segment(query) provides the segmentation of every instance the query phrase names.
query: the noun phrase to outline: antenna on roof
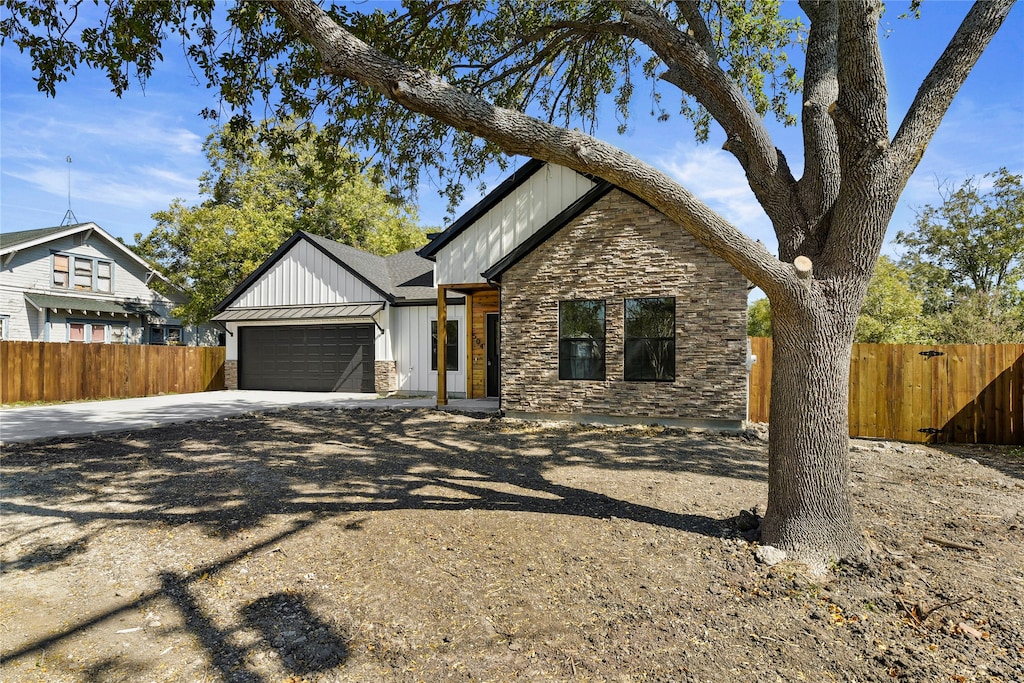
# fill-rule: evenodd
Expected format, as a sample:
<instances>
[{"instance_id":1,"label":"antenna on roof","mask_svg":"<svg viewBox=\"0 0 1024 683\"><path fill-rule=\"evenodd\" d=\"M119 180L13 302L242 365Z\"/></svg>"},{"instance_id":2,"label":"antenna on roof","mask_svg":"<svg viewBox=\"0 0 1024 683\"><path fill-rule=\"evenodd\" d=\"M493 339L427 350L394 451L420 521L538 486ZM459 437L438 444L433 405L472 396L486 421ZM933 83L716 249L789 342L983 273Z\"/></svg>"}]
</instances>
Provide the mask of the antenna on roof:
<instances>
[{"instance_id":1,"label":"antenna on roof","mask_svg":"<svg viewBox=\"0 0 1024 683\"><path fill-rule=\"evenodd\" d=\"M72 159L70 155L67 155L66 160L68 164L68 209L60 225L63 226L77 224L78 220L71 208L71 167Z\"/></svg>"}]
</instances>

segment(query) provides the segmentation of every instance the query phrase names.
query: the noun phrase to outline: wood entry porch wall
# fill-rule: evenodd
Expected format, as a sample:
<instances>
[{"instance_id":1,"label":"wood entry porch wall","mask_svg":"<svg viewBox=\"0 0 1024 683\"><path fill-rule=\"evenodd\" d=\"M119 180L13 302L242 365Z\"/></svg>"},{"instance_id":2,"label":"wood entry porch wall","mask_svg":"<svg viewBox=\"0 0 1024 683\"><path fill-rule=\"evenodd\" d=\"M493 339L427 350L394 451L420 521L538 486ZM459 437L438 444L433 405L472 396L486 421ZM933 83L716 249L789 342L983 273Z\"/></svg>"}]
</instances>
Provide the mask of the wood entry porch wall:
<instances>
[{"instance_id":1,"label":"wood entry porch wall","mask_svg":"<svg viewBox=\"0 0 1024 683\"><path fill-rule=\"evenodd\" d=\"M466 356L464 360L466 369L466 394L469 399L486 398L487 358L487 314L500 312L499 291L491 285L479 283L469 283L458 285L438 285L437 368L446 367L447 301L447 292L457 292L465 295L466 317ZM439 371L437 386L437 406L447 405L447 374Z\"/></svg>"}]
</instances>

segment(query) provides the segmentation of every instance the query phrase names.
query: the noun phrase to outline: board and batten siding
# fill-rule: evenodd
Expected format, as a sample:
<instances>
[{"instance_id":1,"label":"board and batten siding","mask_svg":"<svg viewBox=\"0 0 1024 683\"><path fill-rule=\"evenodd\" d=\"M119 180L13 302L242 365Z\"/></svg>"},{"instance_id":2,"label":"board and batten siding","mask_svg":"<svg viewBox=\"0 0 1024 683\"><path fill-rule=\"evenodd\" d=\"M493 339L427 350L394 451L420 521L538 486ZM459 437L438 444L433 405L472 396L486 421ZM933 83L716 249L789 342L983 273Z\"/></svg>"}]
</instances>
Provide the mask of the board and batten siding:
<instances>
[{"instance_id":1,"label":"board and batten siding","mask_svg":"<svg viewBox=\"0 0 1024 683\"><path fill-rule=\"evenodd\" d=\"M437 394L437 372L431 370L431 322L437 320L437 310L436 306L407 306L391 308L390 326L394 357L396 363L398 392L405 394ZM459 325L459 370L447 372L447 387L450 395L466 395L465 305L448 305L447 310L448 320L457 320Z\"/></svg>"},{"instance_id":2,"label":"board and batten siding","mask_svg":"<svg viewBox=\"0 0 1024 683\"><path fill-rule=\"evenodd\" d=\"M487 269L544 226L593 187L595 183L576 172L561 166L549 164L538 171L450 242L436 255L437 282L443 284L484 283L480 273Z\"/></svg>"},{"instance_id":3,"label":"board and batten siding","mask_svg":"<svg viewBox=\"0 0 1024 683\"><path fill-rule=\"evenodd\" d=\"M383 301L381 294L365 283L306 240L300 240L277 262L228 307L229 309L258 307L372 302Z\"/></svg>"}]
</instances>

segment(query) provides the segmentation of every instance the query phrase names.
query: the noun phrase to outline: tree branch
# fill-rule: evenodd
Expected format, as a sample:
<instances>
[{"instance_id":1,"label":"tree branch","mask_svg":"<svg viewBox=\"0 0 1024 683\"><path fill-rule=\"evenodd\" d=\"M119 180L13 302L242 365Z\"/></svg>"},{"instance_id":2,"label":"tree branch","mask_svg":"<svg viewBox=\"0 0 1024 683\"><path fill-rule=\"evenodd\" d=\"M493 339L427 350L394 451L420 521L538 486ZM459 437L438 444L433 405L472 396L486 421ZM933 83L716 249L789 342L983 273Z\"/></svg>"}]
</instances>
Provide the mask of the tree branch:
<instances>
[{"instance_id":1,"label":"tree branch","mask_svg":"<svg viewBox=\"0 0 1024 683\"><path fill-rule=\"evenodd\" d=\"M839 89L837 67L838 5L835 0L802 0L800 5L810 20L810 26L805 64L802 116L802 125L804 141L804 174L799 182L798 190L809 226L816 226L816 236L819 250L827 235L828 224L822 224L823 218L831 209L839 194L841 175L839 171L839 145L834 123L827 110L837 101ZM780 245L780 256L785 252Z\"/></svg>"},{"instance_id":2,"label":"tree branch","mask_svg":"<svg viewBox=\"0 0 1024 683\"><path fill-rule=\"evenodd\" d=\"M1007 16L1015 0L977 0L922 84L893 141L890 155L901 171L900 175L904 184L916 168L955 95Z\"/></svg>"},{"instance_id":3,"label":"tree branch","mask_svg":"<svg viewBox=\"0 0 1024 683\"><path fill-rule=\"evenodd\" d=\"M708 249L727 262L770 295L797 287L791 268L775 259L764 247L727 222L671 178L620 149L582 133L551 125L518 111L498 107L458 89L428 71L396 61L359 40L335 22L311 0L270 0L270 5L318 51L326 74L356 81L408 109L488 140L508 153L526 155L600 177L643 199L678 223Z\"/></svg>"},{"instance_id":4,"label":"tree branch","mask_svg":"<svg viewBox=\"0 0 1024 683\"><path fill-rule=\"evenodd\" d=\"M714 53L709 54L697 38L679 30L648 4L640 0L624 0L624 22L629 26L628 35L642 42L653 50L669 69L662 78L690 94L709 111L726 132L727 140L723 148L733 154L744 169L749 185L778 232L800 235L793 242L802 243L806 230L796 189L796 182L783 155L774 145L761 117L733 81L721 68Z\"/></svg>"}]
</instances>

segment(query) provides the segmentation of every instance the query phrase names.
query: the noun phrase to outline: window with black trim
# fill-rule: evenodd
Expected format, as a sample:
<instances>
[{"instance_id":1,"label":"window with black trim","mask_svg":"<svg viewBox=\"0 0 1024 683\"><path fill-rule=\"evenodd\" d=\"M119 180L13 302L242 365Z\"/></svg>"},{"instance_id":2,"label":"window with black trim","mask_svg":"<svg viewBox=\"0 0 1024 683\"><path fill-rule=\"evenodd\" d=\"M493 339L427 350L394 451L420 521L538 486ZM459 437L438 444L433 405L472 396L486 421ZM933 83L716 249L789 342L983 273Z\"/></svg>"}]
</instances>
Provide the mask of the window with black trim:
<instances>
[{"instance_id":1,"label":"window with black trim","mask_svg":"<svg viewBox=\"0 0 1024 683\"><path fill-rule=\"evenodd\" d=\"M446 369L449 371L459 371L459 351L458 320L446 320ZM431 321L431 371L437 371L437 320Z\"/></svg>"},{"instance_id":2,"label":"window with black trim","mask_svg":"<svg viewBox=\"0 0 1024 683\"><path fill-rule=\"evenodd\" d=\"M559 380L604 380L606 375L605 352L605 300L570 300L559 302Z\"/></svg>"},{"instance_id":3,"label":"window with black trim","mask_svg":"<svg viewBox=\"0 0 1024 683\"><path fill-rule=\"evenodd\" d=\"M628 381L673 381L675 377L675 299L672 297L625 299L624 352L624 379Z\"/></svg>"}]
</instances>

